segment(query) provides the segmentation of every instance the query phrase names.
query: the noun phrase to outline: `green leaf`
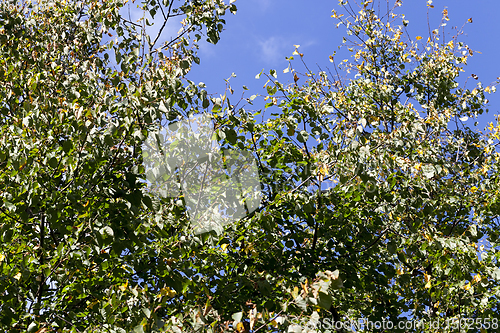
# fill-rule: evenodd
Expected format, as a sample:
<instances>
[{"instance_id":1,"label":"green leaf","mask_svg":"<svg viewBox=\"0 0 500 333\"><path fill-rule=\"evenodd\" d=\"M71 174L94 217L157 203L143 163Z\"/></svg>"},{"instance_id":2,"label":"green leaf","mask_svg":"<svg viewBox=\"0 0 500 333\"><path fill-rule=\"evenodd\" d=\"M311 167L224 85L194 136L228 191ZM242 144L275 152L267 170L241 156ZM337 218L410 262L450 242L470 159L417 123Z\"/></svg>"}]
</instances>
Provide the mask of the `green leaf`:
<instances>
[{"instance_id":1,"label":"green leaf","mask_svg":"<svg viewBox=\"0 0 500 333\"><path fill-rule=\"evenodd\" d=\"M500 280L500 268L497 268L493 271L492 276L493 278L497 280Z\"/></svg>"},{"instance_id":2,"label":"green leaf","mask_svg":"<svg viewBox=\"0 0 500 333\"><path fill-rule=\"evenodd\" d=\"M435 168L431 165L423 165L422 167L422 171L424 176L429 179L433 177L434 177L435 173Z\"/></svg>"},{"instance_id":3,"label":"green leaf","mask_svg":"<svg viewBox=\"0 0 500 333\"><path fill-rule=\"evenodd\" d=\"M332 272L331 277L331 287L334 289L338 289L343 288L343 284L342 280L339 275L339 270L336 270Z\"/></svg>"},{"instance_id":4,"label":"green leaf","mask_svg":"<svg viewBox=\"0 0 500 333\"><path fill-rule=\"evenodd\" d=\"M147 308L142 308L143 313L145 314L148 319L151 317L151 311Z\"/></svg>"},{"instance_id":5,"label":"green leaf","mask_svg":"<svg viewBox=\"0 0 500 333\"><path fill-rule=\"evenodd\" d=\"M53 157L50 159L49 159L48 163L51 168L55 168L57 167L59 163L57 158Z\"/></svg>"},{"instance_id":6,"label":"green leaf","mask_svg":"<svg viewBox=\"0 0 500 333\"><path fill-rule=\"evenodd\" d=\"M168 113L169 111L169 110L165 105L163 101L160 101L159 106L159 110L164 113Z\"/></svg>"},{"instance_id":7,"label":"green leaf","mask_svg":"<svg viewBox=\"0 0 500 333\"><path fill-rule=\"evenodd\" d=\"M37 329L38 325L36 323L32 322L28 327L27 332L35 332Z\"/></svg>"},{"instance_id":8,"label":"green leaf","mask_svg":"<svg viewBox=\"0 0 500 333\"><path fill-rule=\"evenodd\" d=\"M325 293L321 292L319 292L318 306L319 306L324 309L329 310L330 310L332 302L332 297L329 295Z\"/></svg>"},{"instance_id":9,"label":"green leaf","mask_svg":"<svg viewBox=\"0 0 500 333\"><path fill-rule=\"evenodd\" d=\"M237 141L237 135L235 131L233 129L229 128L224 131L226 139L232 144L235 144Z\"/></svg>"},{"instance_id":10,"label":"green leaf","mask_svg":"<svg viewBox=\"0 0 500 333\"><path fill-rule=\"evenodd\" d=\"M208 108L210 104L208 99L204 98L202 104L203 108Z\"/></svg>"},{"instance_id":11,"label":"green leaf","mask_svg":"<svg viewBox=\"0 0 500 333\"><path fill-rule=\"evenodd\" d=\"M301 310L306 311L307 309L307 301L303 297L299 295L294 301L295 303Z\"/></svg>"},{"instance_id":12,"label":"green leaf","mask_svg":"<svg viewBox=\"0 0 500 333\"><path fill-rule=\"evenodd\" d=\"M8 201L4 201L4 205L9 211L14 212L16 211L16 206Z\"/></svg>"},{"instance_id":13,"label":"green leaf","mask_svg":"<svg viewBox=\"0 0 500 333\"><path fill-rule=\"evenodd\" d=\"M133 330L133 332L138 333L144 333L143 325L137 325Z\"/></svg>"},{"instance_id":14,"label":"green leaf","mask_svg":"<svg viewBox=\"0 0 500 333\"><path fill-rule=\"evenodd\" d=\"M112 228L108 226L106 226L101 229L101 234L104 235L108 235L112 237L114 237L114 233Z\"/></svg>"},{"instance_id":15,"label":"green leaf","mask_svg":"<svg viewBox=\"0 0 500 333\"><path fill-rule=\"evenodd\" d=\"M68 153L72 150L73 146L72 142L69 140L65 140L63 143L63 150L67 153Z\"/></svg>"},{"instance_id":16,"label":"green leaf","mask_svg":"<svg viewBox=\"0 0 500 333\"><path fill-rule=\"evenodd\" d=\"M305 130L301 130L298 134L297 132L297 140L302 143L304 143L308 140L309 134Z\"/></svg>"},{"instance_id":17,"label":"green leaf","mask_svg":"<svg viewBox=\"0 0 500 333\"><path fill-rule=\"evenodd\" d=\"M389 252L389 253L394 254L396 253L397 247L395 242L391 241L387 244L387 248Z\"/></svg>"},{"instance_id":18,"label":"green leaf","mask_svg":"<svg viewBox=\"0 0 500 333\"><path fill-rule=\"evenodd\" d=\"M232 316L231 316L235 323L241 322L242 316L243 316L243 312L236 312L238 313L233 313Z\"/></svg>"}]
</instances>

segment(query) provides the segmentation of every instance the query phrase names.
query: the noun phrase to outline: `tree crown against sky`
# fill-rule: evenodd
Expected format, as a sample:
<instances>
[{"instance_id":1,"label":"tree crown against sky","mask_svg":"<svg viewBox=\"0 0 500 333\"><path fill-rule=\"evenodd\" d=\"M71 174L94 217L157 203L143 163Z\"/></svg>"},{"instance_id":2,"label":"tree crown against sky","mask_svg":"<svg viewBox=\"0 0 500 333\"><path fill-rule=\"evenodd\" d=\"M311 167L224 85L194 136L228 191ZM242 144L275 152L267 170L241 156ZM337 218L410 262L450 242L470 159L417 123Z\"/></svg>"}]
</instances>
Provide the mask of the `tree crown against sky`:
<instances>
[{"instance_id":1,"label":"tree crown against sky","mask_svg":"<svg viewBox=\"0 0 500 333\"><path fill-rule=\"evenodd\" d=\"M484 320L499 317L498 216L499 125L493 124L481 134L466 119L480 117L486 110L487 94L495 91L494 86L461 87L456 80L473 52L457 38L443 41L439 31L413 38L407 33L405 20L391 10L378 12L377 3L345 1L331 16L347 29L345 43L354 56L344 61L331 56L332 69L311 72L298 45L285 72L271 70L258 75L266 80L262 111L251 111L247 103L256 103L259 96L237 101L230 86L221 98L212 98L202 86L184 78L197 59L195 43L203 37L216 44L225 22L224 13L236 11L235 5L217 1L159 2L151 0L142 3L146 17L137 22L122 13L123 2L90 0L73 2L23 2L15 6L3 2L0 13L1 116L0 121L0 268L0 323L7 331L60 332L260 331L300 331L326 319L343 322L356 319L402 321L401 314L414 319L441 320L443 325L461 317ZM210 114L222 149L250 152L257 162L263 194L259 208L221 230L195 235L189 220L187 198L181 193L175 197L161 197L148 190L142 152L145 139L158 128L195 114ZM170 40L160 42L162 30L174 18L182 18L182 29ZM154 15L158 34L146 35ZM277 80L288 74L289 84Z\"/></svg>"}]
</instances>

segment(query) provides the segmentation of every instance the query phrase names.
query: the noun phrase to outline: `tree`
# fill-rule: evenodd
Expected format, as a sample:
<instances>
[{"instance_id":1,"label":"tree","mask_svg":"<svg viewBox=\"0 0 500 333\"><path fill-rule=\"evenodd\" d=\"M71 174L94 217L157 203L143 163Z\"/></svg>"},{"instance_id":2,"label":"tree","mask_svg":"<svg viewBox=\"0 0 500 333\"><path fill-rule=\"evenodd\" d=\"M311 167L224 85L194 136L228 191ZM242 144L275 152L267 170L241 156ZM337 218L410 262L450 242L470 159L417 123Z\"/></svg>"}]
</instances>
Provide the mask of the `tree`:
<instances>
[{"instance_id":1,"label":"tree","mask_svg":"<svg viewBox=\"0 0 500 333\"><path fill-rule=\"evenodd\" d=\"M486 94L496 89L479 84L472 90L459 87L458 77L472 51L456 37L446 44L435 29L427 39L409 37L406 21L391 10L380 16L371 0L360 4L342 0L343 14L332 13L347 30L345 43L354 56L334 68L335 73L310 71L297 48L289 60L289 84L279 82L276 70L260 74L267 78L264 110L254 111L229 103L231 88L221 100L213 99L198 85L183 78L196 58L196 44L204 34L215 44L224 25L223 14L236 8L218 1L188 1L175 8L173 2L145 1L145 17L140 25L121 16L122 1L87 0L82 2L2 4L0 15L1 43L0 194L1 326L10 331L57 332L133 332L185 331L224 332L302 331L320 321L323 328L352 320L391 321L397 333L401 313L426 322L412 331L433 332L432 321L454 326L459 318L474 318L473 330L499 316L498 306L500 270L498 262L499 186L499 124L491 124L485 135L463 122L464 117L476 118L486 111ZM220 231L193 234L183 196L160 198L148 189L142 155L143 142L160 126L203 112L213 115L221 148L250 151L257 160L264 195L259 209ZM162 27L174 16L184 16L184 27L178 36L156 48L161 36L148 36L146 26L155 15L163 18ZM304 75L295 69L297 59L305 66ZM482 238L487 236L488 246L481 245ZM263 112L265 121L255 119ZM255 95L245 101L255 103Z\"/></svg>"},{"instance_id":2,"label":"tree","mask_svg":"<svg viewBox=\"0 0 500 333\"><path fill-rule=\"evenodd\" d=\"M162 300L185 289L189 282L178 272L184 272L192 265L186 262L172 269L171 257L183 256L185 251L180 247L178 231L186 228L181 219L172 225L162 218L155 219L151 212L158 206L143 190L140 148L150 126L202 108L208 102L205 90L182 77L196 61L196 43L204 34L211 43L217 42L224 23L222 15L237 8L218 1L188 1L184 3L143 1L144 17L139 23L130 21L123 15L124 1L91 1L22 1L15 5L4 2L0 5L1 53L0 183L1 269L1 325L11 331L109 331L152 330L161 324L155 320L181 309L179 301L161 311ZM173 17L182 17L184 26L177 36L160 44L162 30ZM146 28L154 16L163 20L158 36L148 36ZM182 216L182 209L172 201L163 203L176 218Z\"/></svg>"},{"instance_id":3,"label":"tree","mask_svg":"<svg viewBox=\"0 0 500 333\"><path fill-rule=\"evenodd\" d=\"M353 54L352 60L343 60L340 67L347 75L330 75L325 71L314 73L305 66L305 84L297 85L300 75L294 68L294 57L302 59L303 55L296 49L286 70L295 82L288 85L279 82L276 70L267 74L267 108L273 110L264 124L254 124L254 144L266 171L270 191L268 204L257 227L266 230L255 239L265 251L256 255L262 266L256 265L255 275L264 270L275 281L284 276L282 292L277 287L270 298L286 300L290 290L297 310L287 309L287 323L294 314L297 321L316 321L329 316L344 323L361 318L371 322L390 320L396 332L401 313L426 323L419 331L435 331L431 324L440 321L439 327L455 327L457 318L473 318L478 323L498 318L498 208L498 125L490 125L489 132L483 135L465 123L466 118L477 118L487 110L485 94L495 90L494 86L483 87L480 83L472 90L459 87L458 76L472 51L455 37L445 43L437 30L432 31L426 42L419 42L423 37L411 38L406 30L407 21L390 11L380 16L371 0L362 3L355 10L353 2L341 1L346 16L333 11L333 15L347 30L346 45ZM316 273L336 269L343 289L326 292L310 286L310 280L325 278ZM298 294L293 286L298 281L303 285ZM490 243L486 248L481 240L484 236ZM445 8L442 23L449 19ZM313 295L311 307L305 300Z\"/></svg>"}]
</instances>

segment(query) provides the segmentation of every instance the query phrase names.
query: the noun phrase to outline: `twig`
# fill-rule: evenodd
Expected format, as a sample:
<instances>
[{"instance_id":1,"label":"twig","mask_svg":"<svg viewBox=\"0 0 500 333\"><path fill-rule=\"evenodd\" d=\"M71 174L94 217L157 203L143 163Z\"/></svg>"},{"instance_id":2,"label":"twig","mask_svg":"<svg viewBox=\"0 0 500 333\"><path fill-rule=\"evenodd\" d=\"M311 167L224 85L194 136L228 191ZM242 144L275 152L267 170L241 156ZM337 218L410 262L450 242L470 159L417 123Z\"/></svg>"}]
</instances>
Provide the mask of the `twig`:
<instances>
[{"instance_id":1,"label":"twig","mask_svg":"<svg viewBox=\"0 0 500 333\"><path fill-rule=\"evenodd\" d=\"M282 309L280 312L273 317L271 318L264 324L254 331L254 333L258 332L260 330L265 327L271 322L277 318L284 310Z\"/></svg>"}]
</instances>

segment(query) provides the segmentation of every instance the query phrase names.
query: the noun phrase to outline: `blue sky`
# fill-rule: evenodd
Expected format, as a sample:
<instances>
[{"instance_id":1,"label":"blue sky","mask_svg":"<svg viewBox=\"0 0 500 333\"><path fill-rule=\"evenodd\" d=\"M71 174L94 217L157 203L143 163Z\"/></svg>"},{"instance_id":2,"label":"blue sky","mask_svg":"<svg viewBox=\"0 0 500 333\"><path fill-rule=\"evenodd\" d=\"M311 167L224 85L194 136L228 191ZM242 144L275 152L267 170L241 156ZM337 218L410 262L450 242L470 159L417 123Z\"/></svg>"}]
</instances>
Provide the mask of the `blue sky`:
<instances>
[{"instance_id":1,"label":"blue sky","mask_svg":"<svg viewBox=\"0 0 500 333\"><path fill-rule=\"evenodd\" d=\"M280 81L291 79L281 74L283 69L287 67L286 57L291 55L294 50L294 44L298 44L306 62L311 69L316 70L318 65L324 68L332 68L333 64L327 59L339 46L345 33L345 27L335 28L337 20L331 17L331 9L342 10L336 0L329 1L323 0L310 1L286 0L236 0L238 11L236 15L227 14L225 30L221 34L221 39L217 45L202 43L199 53L201 64L194 66L188 76L192 81L206 83L208 92L220 94L224 92L226 79L234 72L237 76L230 81L235 93L231 103L235 103L243 91L242 86L246 85L250 89L246 96L265 92L262 87L266 80L256 80L254 76L262 70L277 69ZM475 74L480 78L476 80L469 78L468 86L471 90L479 80L484 86L491 85L500 75L500 64L497 59L499 49L496 37L500 31L495 17L500 11L500 2L492 0L433 0L434 9L429 9L431 30L437 28L441 22L442 10L447 7L450 20L445 28L449 39L456 31L451 28L456 25L459 30L470 17L473 22L466 24L460 40L469 45L473 51L481 51L469 59L466 73L462 74L459 81L463 82L466 77ZM428 36L427 11L427 0L403 0L403 5L397 9L396 13L404 13L410 22L408 29L411 36ZM490 114L479 119L481 128L494 119L493 114L498 113L500 109L500 98L498 93L487 96L490 101ZM348 52L337 52L336 63L348 56Z\"/></svg>"}]
</instances>

